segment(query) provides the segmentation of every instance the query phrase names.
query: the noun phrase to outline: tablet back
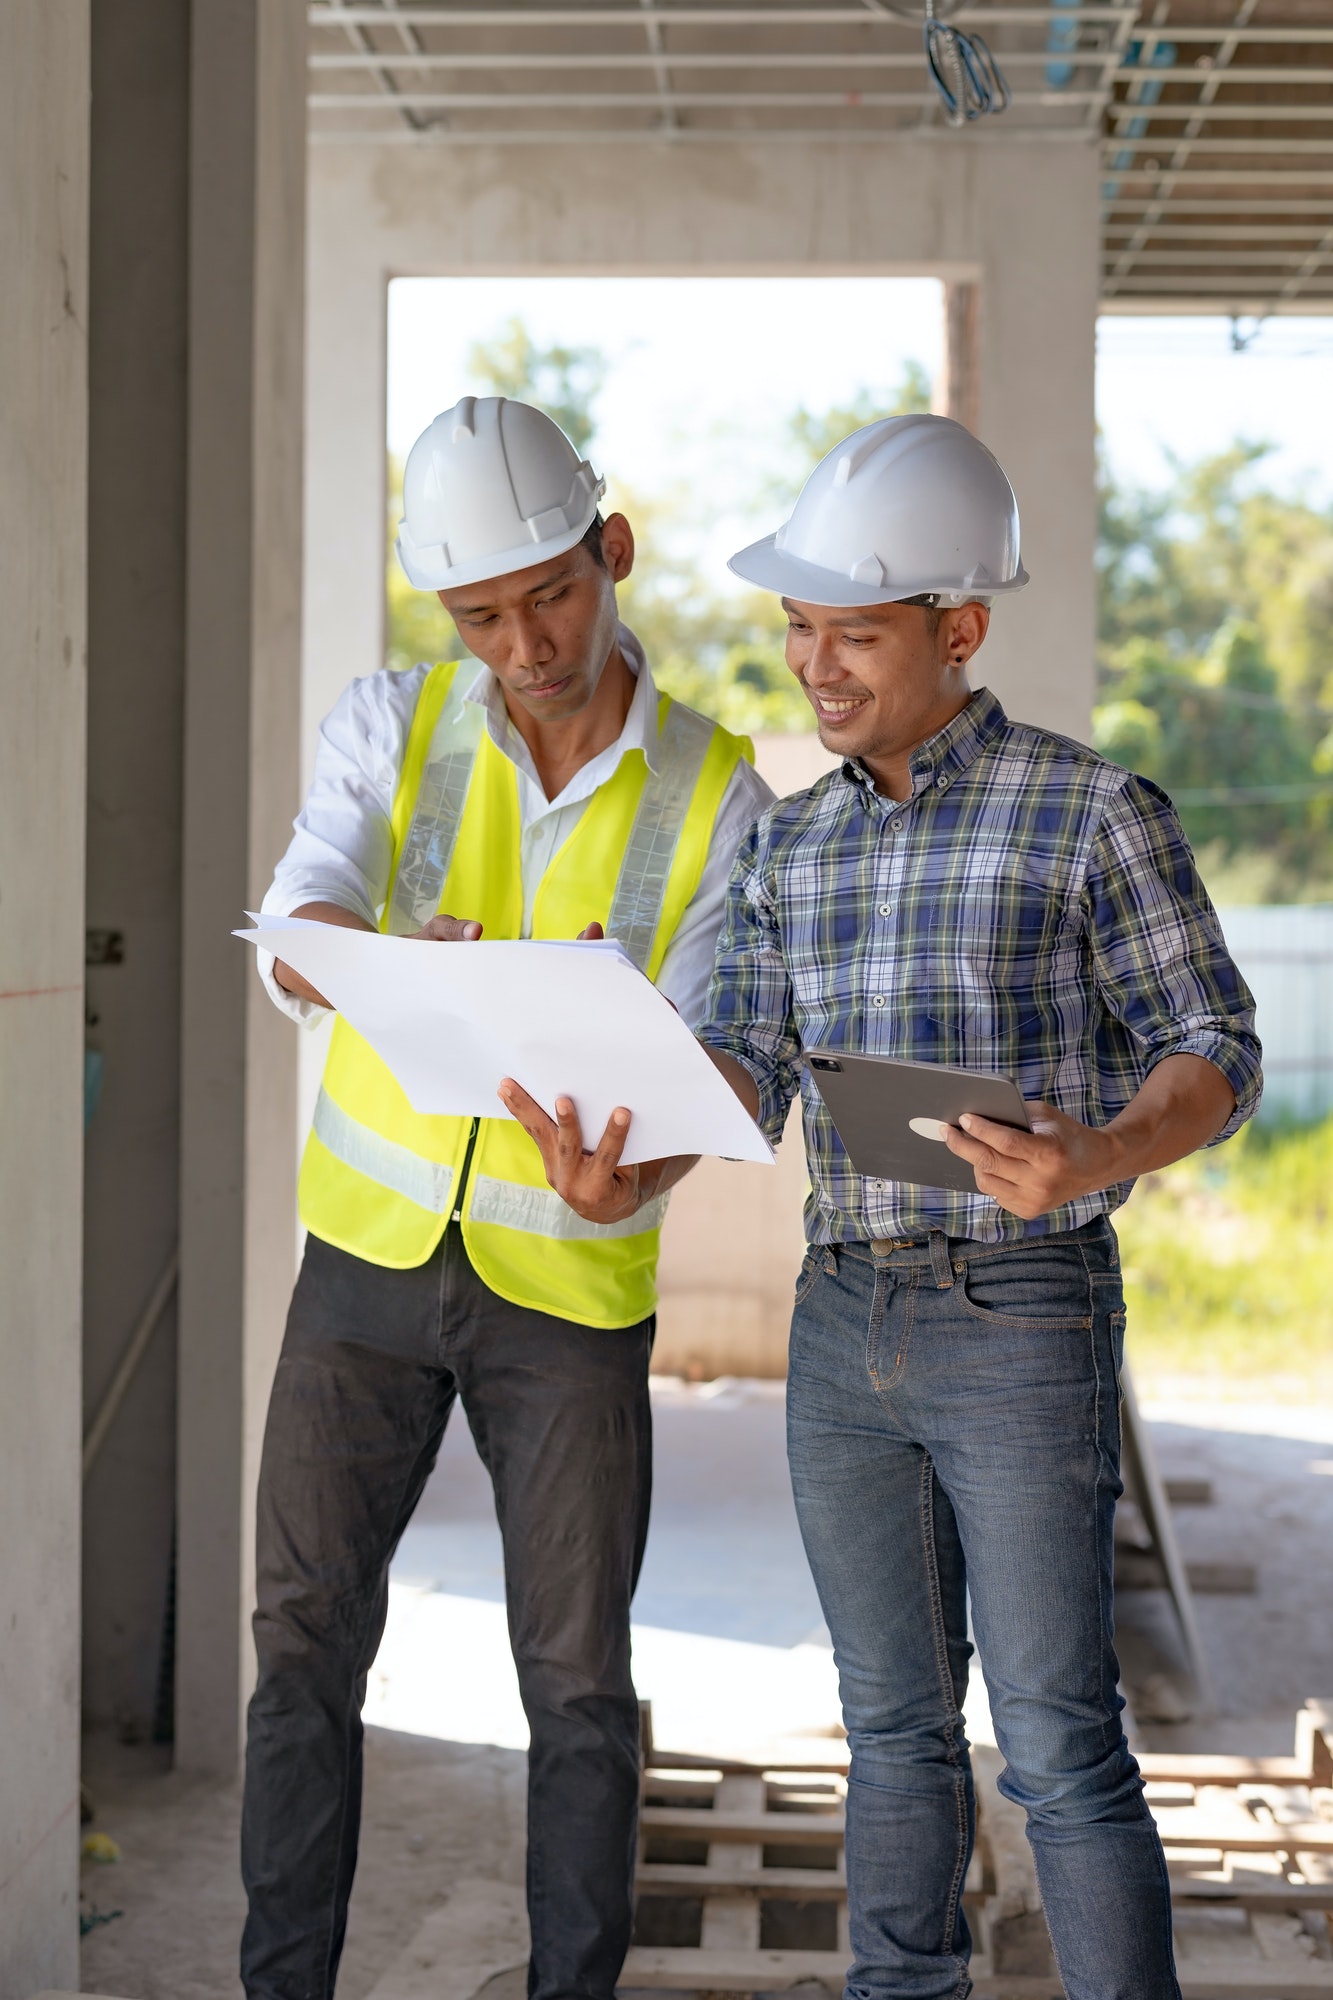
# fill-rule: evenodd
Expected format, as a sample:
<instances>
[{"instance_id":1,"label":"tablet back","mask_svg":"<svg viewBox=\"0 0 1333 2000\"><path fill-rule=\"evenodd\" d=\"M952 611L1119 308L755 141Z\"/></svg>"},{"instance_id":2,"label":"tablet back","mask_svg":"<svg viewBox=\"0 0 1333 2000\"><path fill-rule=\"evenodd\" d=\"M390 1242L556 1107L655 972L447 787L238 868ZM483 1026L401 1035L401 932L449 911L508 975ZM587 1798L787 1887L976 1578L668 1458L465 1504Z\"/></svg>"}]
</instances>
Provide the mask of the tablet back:
<instances>
[{"instance_id":1,"label":"tablet back","mask_svg":"<svg viewBox=\"0 0 1333 2000\"><path fill-rule=\"evenodd\" d=\"M1022 1130L1031 1127L1019 1090L1009 1078L961 1069L833 1050L807 1049L805 1059L853 1166L862 1176L976 1193L973 1168L941 1142L923 1137L909 1128L911 1118L926 1118L956 1125L963 1114L973 1113Z\"/></svg>"}]
</instances>

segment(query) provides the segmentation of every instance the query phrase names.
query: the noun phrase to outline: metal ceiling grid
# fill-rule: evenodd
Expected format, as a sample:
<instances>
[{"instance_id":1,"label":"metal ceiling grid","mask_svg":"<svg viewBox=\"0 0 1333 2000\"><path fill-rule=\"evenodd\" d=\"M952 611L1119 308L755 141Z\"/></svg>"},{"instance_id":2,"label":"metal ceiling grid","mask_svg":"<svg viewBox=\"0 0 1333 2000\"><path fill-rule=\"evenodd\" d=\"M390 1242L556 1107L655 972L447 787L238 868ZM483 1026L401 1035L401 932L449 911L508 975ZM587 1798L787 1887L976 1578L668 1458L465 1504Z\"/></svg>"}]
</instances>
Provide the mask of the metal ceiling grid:
<instances>
[{"instance_id":1,"label":"metal ceiling grid","mask_svg":"<svg viewBox=\"0 0 1333 2000\"><path fill-rule=\"evenodd\" d=\"M710 4L687 0L605 0L600 4L365 5L328 2L309 7L312 133L316 142L509 143L695 141L729 136L880 138L886 133L934 138L951 136L924 62L920 24L870 0L850 4ZM1098 131L1137 11L1137 0L1074 0L1057 6L988 0L948 13L951 23L984 33L1013 86L1013 103L991 136L1032 137Z\"/></svg>"},{"instance_id":2,"label":"metal ceiling grid","mask_svg":"<svg viewBox=\"0 0 1333 2000\"><path fill-rule=\"evenodd\" d=\"M1114 312L1209 311L1248 314L1333 310L1333 0L971 0L948 19L988 39L1014 91L1009 111L983 127L986 140L1085 136L1104 153L1103 308ZM309 7L312 138L316 144L685 143L730 137L876 139L886 134L942 143L970 143L971 135L950 130L925 72L919 24L887 0L750 0L599 0L597 5L491 0L454 5L321 0Z\"/></svg>"}]
</instances>

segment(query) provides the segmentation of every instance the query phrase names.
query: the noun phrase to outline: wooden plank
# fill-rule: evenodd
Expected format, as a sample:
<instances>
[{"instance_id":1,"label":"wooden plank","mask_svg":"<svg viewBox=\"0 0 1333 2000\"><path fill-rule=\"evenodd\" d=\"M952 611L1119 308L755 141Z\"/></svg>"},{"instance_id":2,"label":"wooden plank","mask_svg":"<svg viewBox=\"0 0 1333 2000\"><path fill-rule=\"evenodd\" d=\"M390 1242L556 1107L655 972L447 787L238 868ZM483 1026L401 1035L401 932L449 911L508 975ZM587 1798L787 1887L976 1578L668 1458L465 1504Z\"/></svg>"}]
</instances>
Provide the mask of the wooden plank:
<instances>
[{"instance_id":1,"label":"wooden plank","mask_svg":"<svg viewBox=\"0 0 1333 2000\"><path fill-rule=\"evenodd\" d=\"M620 1988L748 1993L780 1990L812 1979L840 1988L846 1973L846 1960L842 1953L785 1951L738 1953L671 1948L631 1947L620 1981ZM1333 1992L1333 1964L1317 1961L1294 1962L1289 1968L1254 1960L1191 1970L1187 1961L1179 1968L1183 2000L1307 2000L1307 1996ZM974 2000L1064 2000L1058 1979L980 1975L973 1985Z\"/></svg>"},{"instance_id":2,"label":"wooden plank","mask_svg":"<svg viewBox=\"0 0 1333 2000\"><path fill-rule=\"evenodd\" d=\"M736 1951L632 1946L617 1985L622 1989L637 1988L747 1992L777 1990L809 1980L826 1980L843 1986L848 1963L841 1953L814 1951Z\"/></svg>"},{"instance_id":3,"label":"wooden plank","mask_svg":"<svg viewBox=\"0 0 1333 2000\"><path fill-rule=\"evenodd\" d=\"M1327 1787L1333 1784L1333 1701L1310 1697L1295 1717L1296 1755L1253 1757L1193 1753L1159 1752L1139 1753L1137 1759L1146 1781L1229 1787L1241 1785L1298 1785Z\"/></svg>"},{"instance_id":4,"label":"wooden plank","mask_svg":"<svg viewBox=\"0 0 1333 2000\"><path fill-rule=\"evenodd\" d=\"M848 1769L849 1753L844 1745L841 1754L831 1751L828 1759L815 1761L800 1758L763 1761L717 1758L695 1753L654 1751L647 1762L646 1775L651 1776L652 1770L673 1771L710 1771L725 1775L817 1774L844 1775Z\"/></svg>"},{"instance_id":5,"label":"wooden plank","mask_svg":"<svg viewBox=\"0 0 1333 2000\"><path fill-rule=\"evenodd\" d=\"M804 1900L837 1900L846 1896L846 1878L841 1866L833 1870L788 1867L768 1868L709 1860L708 1865L675 1863L640 1863L635 1881L639 1891L714 1897L742 1891L751 1895L795 1897Z\"/></svg>"},{"instance_id":6,"label":"wooden plank","mask_svg":"<svg viewBox=\"0 0 1333 2000\"><path fill-rule=\"evenodd\" d=\"M1171 1892L1174 1905L1194 1907L1209 1906L1273 1913L1294 1913L1308 1909L1319 1911L1333 1910L1333 1883L1299 1883L1277 1882L1270 1885L1219 1883L1171 1874Z\"/></svg>"},{"instance_id":7,"label":"wooden plank","mask_svg":"<svg viewBox=\"0 0 1333 2000\"><path fill-rule=\"evenodd\" d=\"M1156 1820L1164 1847L1185 1847L1234 1853L1298 1852L1316 1854L1333 1854L1333 1821L1266 1824L1251 1820L1248 1824L1238 1815L1235 1821L1225 1820L1198 1809L1166 1809Z\"/></svg>"},{"instance_id":8,"label":"wooden plank","mask_svg":"<svg viewBox=\"0 0 1333 2000\"><path fill-rule=\"evenodd\" d=\"M842 1844L845 1823L841 1810L825 1814L803 1813L741 1813L648 1805L640 1809L641 1830L710 1841L759 1842L766 1845L797 1844Z\"/></svg>"},{"instance_id":9,"label":"wooden plank","mask_svg":"<svg viewBox=\"0 0 1333 2000\"><path fill-rule=\"evenodd\" d=\"M760 1945L761 1910L759 1900L752 1894L725 1889L705 1899L699 1947L705 1951L755 1951ZM723 1814L764 1820L767 1816L767 1788L763 1776L726 1774L718 1784L712 1820ZM761 1842L712 1841L709 1846L705 1873L716 1871L719 1875L728 1872L733 1858L735 1866L753 1874L763 1869L763 1848Z\"/></svg>"},{"instance_id":10,"label":"wooden plank","mask_svg":"<svg viewBox=\"0 0 1333 2000\"><path fill-rule=\"evenodd\" d=\"M1205 1787L1232 1788L1245 1785L1309 1785L1313 1775L1293 1756L1252 1757L1168 1752L1136 1752L1136 1758L1145 1781L1153 1783L1177 1783Z\"/></svg>"},{"instance_id":11,"label":"wooden plank","mask_svg":"<svg viewBox=\"0 0 1333 2000\"><path fill-rule=\"evenodd\" d=\"M1288 1966L1258 1961L1221 1962L1192 1972L1187 1959L1178 1968L1183 2000L1306 2000L1306 1996L1333 1993L1333 1963L1318 1960L1294 1961Z\"/></svg>"}]
</instances>

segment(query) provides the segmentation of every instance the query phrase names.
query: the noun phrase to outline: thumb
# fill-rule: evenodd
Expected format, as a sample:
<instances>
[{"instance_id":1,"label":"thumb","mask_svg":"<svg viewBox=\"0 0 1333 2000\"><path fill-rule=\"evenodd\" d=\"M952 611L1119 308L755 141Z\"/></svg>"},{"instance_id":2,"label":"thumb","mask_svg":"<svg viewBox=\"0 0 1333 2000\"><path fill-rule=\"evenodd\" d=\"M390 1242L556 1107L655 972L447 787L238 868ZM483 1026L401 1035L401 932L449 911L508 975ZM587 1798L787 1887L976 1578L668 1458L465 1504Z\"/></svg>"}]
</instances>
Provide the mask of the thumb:
<instances>
[{"instance_id":1,"label":"thumb","mask_svg":"<svg viewBox=\"0 0 1333 2000\"><path fill-rule=\"evenodd\" d=\"M598 941L604 939L605 935L604 929L601 923L594 920L587 925L578 935L578 941Z\"/></svg>"}]
</instances>

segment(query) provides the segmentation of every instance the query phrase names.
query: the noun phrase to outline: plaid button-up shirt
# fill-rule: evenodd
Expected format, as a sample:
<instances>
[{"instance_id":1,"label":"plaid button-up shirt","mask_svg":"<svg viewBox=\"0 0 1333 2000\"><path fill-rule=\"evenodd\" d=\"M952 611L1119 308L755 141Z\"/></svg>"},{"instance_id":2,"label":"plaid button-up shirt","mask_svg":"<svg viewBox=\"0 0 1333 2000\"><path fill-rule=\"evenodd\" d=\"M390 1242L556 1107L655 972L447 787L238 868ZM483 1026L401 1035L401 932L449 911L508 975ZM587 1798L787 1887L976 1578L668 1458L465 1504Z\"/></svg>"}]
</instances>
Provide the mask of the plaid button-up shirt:
<instances>
[{"instance_id":1,"label":"plaid button-up shirt","mask_svg":"<svg viewBox=\"0 0 1333 2000\"><path fill-rule=\"evenodd\" d=\"M911 756L912 796L898 803L877 794L867 772L851 761L763 813L737 854L701 1038L739 1060L757 1080L763 1127L775 1142L799 1088L812 1185L805 1223L811 1242L917 1236L930 1227L985 1242L1070 1229L1121 1205L1133 1183L1122 1183L1026 1222L987 1197L857 1176L801 1058L815 1046L968 1067L1013 1077L1026 1100L1045 1101L1097 1128L1123 1110L1158 1060L1191 1053L1217 1065L1235 1091L1236 1110L1219 1138L1231 1135L1256 1108L1262 1083L1252 998L1228 951L1172 804L1159 789L1068 739L1009 720L996 697L982 689L945 729Z\"/></svg>"}]
</instances>

